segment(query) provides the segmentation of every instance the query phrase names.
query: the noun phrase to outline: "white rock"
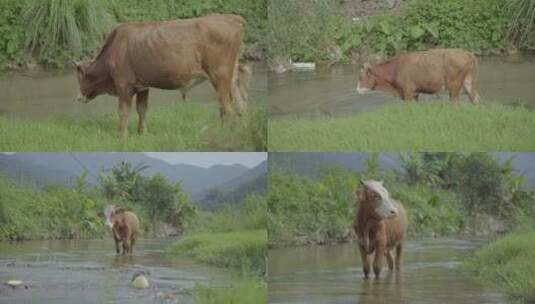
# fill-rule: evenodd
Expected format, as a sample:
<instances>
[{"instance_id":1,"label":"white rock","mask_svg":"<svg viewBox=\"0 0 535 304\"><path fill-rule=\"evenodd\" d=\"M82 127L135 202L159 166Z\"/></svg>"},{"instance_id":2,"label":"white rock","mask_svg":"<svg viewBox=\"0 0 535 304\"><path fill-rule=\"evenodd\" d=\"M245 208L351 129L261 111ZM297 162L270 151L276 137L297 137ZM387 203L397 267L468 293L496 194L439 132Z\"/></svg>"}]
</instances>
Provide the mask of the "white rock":
<instances>
[{"instance_id":1,"label":"white rock","mask_svg":"<svg viewBox=\"0 0 535 304\"><path fill-rule=\"evenodd\" d=\"M19 280L9 280L11 281L7 281L6 284L7 285L14 288L20 286L23 282Z\"/></svg>"},{"instance_id":2,"label":"white rock","mask_svg":"<svg viewBox=\"0 0 535 304\"><path fill-rule=\"evenodd\" d=\"M144 275L139 275L132 281L132 285L134 288L143 289L150 287L147 279Z\"/></svg>"},{"instance_id":3,"label":"white rock","mask_svg":"<svg viewBox=\"0 0 535 304\"><path fill-rule=\"evenodd\" d=\"M316 68L316 64L312 62L296 62L291 64L294 69L308 69L312 70Z\"/></svg>"}]
</instances>

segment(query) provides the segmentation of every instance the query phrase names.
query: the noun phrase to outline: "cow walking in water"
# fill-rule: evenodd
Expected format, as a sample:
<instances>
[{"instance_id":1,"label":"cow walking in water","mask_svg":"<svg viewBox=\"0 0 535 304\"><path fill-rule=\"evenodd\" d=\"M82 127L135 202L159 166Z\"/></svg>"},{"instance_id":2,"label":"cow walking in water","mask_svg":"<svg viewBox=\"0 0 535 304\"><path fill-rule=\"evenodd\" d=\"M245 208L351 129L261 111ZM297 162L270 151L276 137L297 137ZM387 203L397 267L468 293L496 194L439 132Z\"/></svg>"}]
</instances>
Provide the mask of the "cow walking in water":
<instances>
[{"instance_id":1,"label":"cow walking in water","mask_svg":"<svg viewBox=\"0 0 535 304\"><path fill-rule=\"evenodd\" d=\"M108 205L104 210L104 214L106 218L106 225L111 228L116 247L116 253L120 255L120 244L122 244L122 254L133 254L133 248L135 244L139 226L139 221L135 213L128 211L123 208L118 208L112 205Z\"/></svg>"},{"instance_id":2,"label":"cow walking in water","mask_svg":"<svg viewBox=\"0 0 535 304\"><path fill-rule=\"evenodd\" d=\"M171 90L180 90L184 93L191 87L206 79L210 80L218 94L221 118L232 111L232 101L236 98L240 112L245 111L245 103L242 99L238 87L239 54L245 29L246 21L240 16L234 15L215 14L199 18L159 22L132 22L119 25L109 34L97 58L90 63L76 63L80 92L78 101L87 102L99 95L106 94L118 96L120 121L118 130L120 137L126 137L130 118L132 99L136 95L136 107L139 118L138 133L144 133L146 129L145 117L148 105L149 87Z\"/></svg>"},{"instance_id":3,"label":"cow walking in water","mask_svg":"<svg viewBox=\"0 0 535 304\"><path fill-rule=\"evenodd\" d=\"M375 278L378 279L383 265L383 259L386 257L389 269L399 271L401 267L401 259L403 248L403 241L405 237L407 225L407 219L405 210L401 203L391 198L387 189L383 186L382 182L372 180L362 181L357 193L358 205L358 210L353 223L353 227L358 239L359 248L362 261L364 276L368 279L370 270L370 256L374 254L373 267ZM391 252L394 248L396 252L395 263Z\"/></svg>"},{"instance_id":4,"label":"cow walking in water","mask_svg":"<svg viewBox=\"0 0 535 304\"><path fill-rule=\"evenodd\" d=\"M478 72L478 61L473 53L459 49L435 49L426 51L399 55L373 66L368 63L364 64L360 74L360 79L357 86L357 91L362 94L374 90L383 91L401 97L404 101L417 100L420 93L429 94L435 94L445 90L449 92L450 100L458 101L463 88L473 103L478 103L480 99L476 83Z\"/></svg>"}]
</instances>

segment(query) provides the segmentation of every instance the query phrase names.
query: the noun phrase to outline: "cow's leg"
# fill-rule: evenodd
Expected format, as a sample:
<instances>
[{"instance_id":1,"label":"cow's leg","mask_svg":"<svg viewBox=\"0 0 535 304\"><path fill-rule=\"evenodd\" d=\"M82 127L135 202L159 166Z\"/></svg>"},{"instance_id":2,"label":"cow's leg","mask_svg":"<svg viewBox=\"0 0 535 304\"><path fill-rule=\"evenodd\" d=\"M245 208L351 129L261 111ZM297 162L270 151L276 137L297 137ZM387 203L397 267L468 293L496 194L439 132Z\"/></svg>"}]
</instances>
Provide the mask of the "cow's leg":
<instances>
[{"instance_id":1,"label":"cow's leg","mask_svg":"<svg viewBox=\"0 0 535 304\"><path fill-rule=\"evenodd\" d=\"M367 248L365 248L361 245L359 245L359 250L360 252L362 265L364 274L364 278L367 279L369 278L370 266L369 256L367 250Z\"/></svg>"},{"instance_id":2,"label":"cow's leg","mask_svg":"<svg viewBox=\"0 0 535 304\"><path fill-rule=\"evenodd\" d=\"M377 244L375 247L375 253L373 267L373 268L376 280L380 277L380 273L383 266L383 258L385 254L385 246L382 244Z\"/></svg>"},{"instance_id":3,"label":"cow's leg","mask_svg":"<svg viewBox=\"0 0 535 304\"><path fill-rule=\"evenodd\" d=\"M125 255L128 251L128 241L127 239L123 239L122 244L123 244L122 248L123 246L123 250L122 254Z\"/></svg>"},{"instance_id":4,"label":"cow's leg","mask_svg":"<svg viewBox=\"0 0 535 304\"><path fill-rule=\"evenodd\" d=\"M460 94L462 89L463 83L461 82L455 81L457 82L450 82L449 85L449 93L450 101L457 103L459 102Z\"/></svg>"},{"instance_id":5,"label":"cow's leg","mask_svg":"<svg viewBox=\"0 0 535 304\"><path fill-rule=\"evenodd\" d=\"M401 267L401 262L403 247L402 243L401 243L396 246L395 267L396 271L400 271Z\"/></svg>"},{"instance_id":6,"label":"cow's leg","mask_svg":"<svg viewBox=\"0 0 535 304\"><path fill-rule=\"evenodd\" d=\"M404 89L402 93L402 99L407 102L414 101L416 97L415 91L411 88L406 88L408 89Z\"/></svg>"},{"instance_id":7,"label":"cow's leg","mask_svg":"<svg viewBox=\"0 0 535 304\"><path fill-rule=\"evenodd\" d=\"M388 250L385 250L385 256L387 260L389 270L393 270L394 268L394 261L390 250L386 249Z\"/></svg>"},{"instance_id":8,"label":"cow's leg","mask_svg":"<svg viewBox=\"0 0 535 304\"><path fill-rule=\"evenodd\" d=\"M134 234L132 234L130 241L130 254L133 254L133 249L136 242L136 235Z\"/></svg>"},{"instance_id":9,"label":"cow's leg","mask_svg":"<svg viewBox=\"0 0 535 304\"><path fill-rule=\"evenodd\" d=\"M115 241L116 250L116 254L120 254L120 241L116 239L114 239Z\"/></svg>"},{"instance_id":10,"label":"cow's leg","mask_svg":"<svg viewBox=\"0 0 535 304\"><path fill-rule=\"evenodd\" d=\"M476 87L475 80L472 74L473 73L468 73L464 80L463 85L465 92L469 97L472 103L477 105L480 101L480 97Z\"/></svg>"},{"instance_id":11,"label":"cow's leg","mask_svg":"<svg viewBox=\"0 0 535 304\"><path fill-rule=\"evenodd\" d=\"M214 86L217 92L220 105L220 117L223 122L224 117L233 113L232 107L231 103L232 103L231 95L232 85L232 79L219 79L215 82Z\"/></svg>"},{"instance_id":12,"label":"cow's leg","mask_svg":"<svg viewBox=\"0 0 535 304\"><path fill-rule=\"evenodd\" d=\"M119 94L119 111L120 121L118 131L118 136L121 138L126 138L130 119L131 112L132 94L127 90L121 90L124 91Z\"/></svg>"},{"instance_id":13,"label":"cow's leg","mask_svg":"<svg viewBox=\"0 0 535 304\"><path fill-rule=\"evenodd\" d=\"M146 112L148 108L148 99L149 91L148 89L143 91L137 92L136 97L136 108L138 115L138 134L142 134L145 133L146 129L146 122L145 120L146 116Z\"/></svg>"}]
</instances>

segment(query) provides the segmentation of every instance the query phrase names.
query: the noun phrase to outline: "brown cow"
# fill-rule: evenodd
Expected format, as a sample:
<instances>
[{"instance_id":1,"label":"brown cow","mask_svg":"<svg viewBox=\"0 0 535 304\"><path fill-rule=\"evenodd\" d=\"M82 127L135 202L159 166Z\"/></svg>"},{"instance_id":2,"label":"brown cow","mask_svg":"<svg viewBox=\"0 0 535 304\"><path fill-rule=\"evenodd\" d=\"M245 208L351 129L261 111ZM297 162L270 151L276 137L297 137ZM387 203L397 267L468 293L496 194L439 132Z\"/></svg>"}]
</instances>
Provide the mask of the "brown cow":
<instances>
[{"instance_id":1,"label":"brown cow","mask_svg":"<svg viewBox=\"0 0 535 304\"><path fill-rule=\"evenodd\" d=\"M234 97L235 97L238 103L242 105L241 111L244 111L247 104L249 100L248 93L253 74L252 66L248 63L244 62L240 62L238 66L236 81L234 89L236 93ZM187 93L194 87L204 82L206 79L197 79L192 85L180 89L182 96L182 100L185 101L187 100Z\"/></svg>"},{"instance_id":2,"label":"brown cow","mask_svg":"<svg viewBox=\"0 0 535 304\"><path fill-rule=\"evenodd\" d=\"M375 274L375 279L379 278L380 272L383 266L383 256L385 256L390 270L394 270L394 261L391 252L392 249L396 248L395 269L399 271L401 267L402 245L406 233L407 219L405 210L401 203L391 198L389 193L382 183L374 180L367 181L361 181L361 187L357 192L357 196L359 204L357 214L354 219L353 226L355 232L358 238L359 246L363 267L364 276L368 279L370 268L370 264L369 255L375 254L373 265L373 269Z\"/></svg>"},{"instance_id":3,"label":"brown cow","mask_svg":"<svg viewBox=\"0 0 535 304\"><path fill-rule=\"evenodd\" d=\"M399 55L379 64L372 66L368 63L364 64L357 87L358 92L362 94L372 90L384 91L400 97L404 100L417 100L420 93L434 94L445 90L449 91L450 100L458 101L462 88L467 93L473 103L478 103L480 99L477 89L476 80L478 73L478 61L474 54L460 49L435 49L426 51Z\"/></svg>"},{"instance_id":4,"label":"brown cow","mask_svg":"<svg viewBox=\"0 0 535 304\"><path fill-rule=\"evenodd\" d=\"M241 16L216 14L198 18L160 22L134 22L121 24L112 30L96 59L90 63L76 64L80 89L79 101L86 102L102 94L118 95L120 116L119 137L126 137L130 117L132 98L136 94L136 106L139 118L138 133L145 133L145 116L148 104L149 87L172 90L190 87L201 79L208 79L217 91L219 100L221 117L232 112L232 102L237 93L237 73L240 48L244 34L246 22ZM240 111L246 106L237 98Z\"/></svg>"},{"instance_id":5,"label":"brown cow","mask_svg":"<svg viewBox=\"0 0 535 304\"><path fill-rule=\"evenodd\" d=\"M128 211L123 208L117 208L113 205L109 205L104 209L104 214L106 218L106 225L111 228L115 242L116 248L116 253L119 254L120 250L119 244L122 243L122 254L133 253L133 248L135 244L139 226L139 221L135 213Z\"/></svg>"}]
</instances>

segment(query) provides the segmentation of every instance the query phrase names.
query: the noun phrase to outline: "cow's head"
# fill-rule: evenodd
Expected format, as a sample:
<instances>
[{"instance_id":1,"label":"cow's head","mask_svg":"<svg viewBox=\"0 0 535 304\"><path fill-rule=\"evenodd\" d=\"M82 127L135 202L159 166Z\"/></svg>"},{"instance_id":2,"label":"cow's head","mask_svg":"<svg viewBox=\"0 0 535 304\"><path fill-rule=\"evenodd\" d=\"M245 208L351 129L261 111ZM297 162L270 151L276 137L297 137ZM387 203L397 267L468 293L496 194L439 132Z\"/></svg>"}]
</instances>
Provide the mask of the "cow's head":
<instances>
[{"instance_id":1,"label":"cow's head","mask_svg":"<svg viewBox=\"0 0 535 304\"><path fill-rule=\"evenodd\" d=\"M369 204L373 209L376 216L382 219L395 217L398 213L398 210L394 204L387 189L383 186L383 182L372 180L362 181L361 179L361 186L357 194L358 195L359 203L364 204Z\"/></svg>"},{"instance_id":2,"label":"cow's head","mask_svg":"<svg viewBox=\"0 0 535 304\"><path fill-rule=\"evenodd\" d=\"M369 63L365 63L363 67L360 72L360 75L359 80L357 84L357 92L360 94L364 94L374 89L376 86L377 81L375 75L370 71L372 71L372 67Z\"/></svg>"},{"instance_id":3,"label":"cow's head","mask_svg":"<svg viewBox=\"0 0 535 304\"><path fill-rule=\"evenodd\" d=\"M77 73L77 77L79 85L79 93L76 99L77 102L87 103L94 98L102 93L102 79L92 74L88 73L88 70L90 63L84 63L72 62L76 67Z\"/></svg>"},{"instance_id":4,"label":"cow's head","mask_svg":"<svg viewBox=\"0 0 535 304\"><path fill-rule=\"evenodd\" d=\"M115 213L115 209L116 209L114 205L108 205L104 210L105 221L106 226L110 227L108 228L113 228L113 218Z\"/></svg>"}]
</instances>

